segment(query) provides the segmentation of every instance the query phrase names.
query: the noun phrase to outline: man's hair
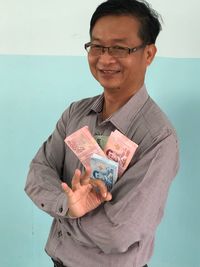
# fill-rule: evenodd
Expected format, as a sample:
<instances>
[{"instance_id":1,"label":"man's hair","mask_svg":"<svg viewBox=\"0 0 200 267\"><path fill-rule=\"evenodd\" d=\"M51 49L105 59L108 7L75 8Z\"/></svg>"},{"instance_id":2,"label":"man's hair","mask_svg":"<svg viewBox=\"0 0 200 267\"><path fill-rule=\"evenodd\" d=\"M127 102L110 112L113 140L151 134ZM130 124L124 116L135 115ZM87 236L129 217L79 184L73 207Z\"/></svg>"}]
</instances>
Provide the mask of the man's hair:
<instances>
[{"instance_id":1,"label":"man's hair","mask_svg":"<svg viewBox=\"0 0 200 267\"><path fill-rule=\"evenodd\" d=\"M105 16L120 16L124 15L131 16L137 19L140 23L140 27L138 35L144 44L150 44L155 43L157 37L162 28L159 20L162 20L160 15L153 9L150 6L146 1L128 0L108 0L99 5L93 14L90 23L90 35L92 38L92 31L97 20Z\"/></svg>"}]
</instances>

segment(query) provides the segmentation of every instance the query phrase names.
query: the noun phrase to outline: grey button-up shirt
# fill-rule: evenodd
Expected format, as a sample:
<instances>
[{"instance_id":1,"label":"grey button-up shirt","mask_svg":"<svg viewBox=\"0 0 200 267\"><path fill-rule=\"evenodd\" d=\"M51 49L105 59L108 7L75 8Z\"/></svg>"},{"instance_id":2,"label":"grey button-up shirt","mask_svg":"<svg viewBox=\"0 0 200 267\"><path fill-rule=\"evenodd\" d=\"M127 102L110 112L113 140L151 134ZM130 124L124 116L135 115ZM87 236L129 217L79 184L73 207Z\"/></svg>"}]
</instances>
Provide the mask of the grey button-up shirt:
<instances>
[{"instance_id":1,"label":"grey button-up shirt","mask_svg":"<svg viewBox=\"0 0 200 267\"><path fill-rule=\"evenodd\" d=\"M51 257L69 267L113 267L140 267L146 264L152 255L155 232L157 227L161 220L170 184L177 173L178 165L178 150L176 134L172 126L162 111L148 95L144 85L129 101L108 119L104 121L100 120L103 102L103 95L82 100L71 104L69 108L65 111L57 124L54 132L42 146L31 163L26 185L25 191L38 207L54 217L49 237L46 246L46 251ZM68 209L67 197L61 188L61 181L65 181L70 185L76 167L83 171L83 167L78 159L64 143L65 137L87 124L93 135L109 135L111 131L117 129L140 146L137 150L127 170L114 186L111 192L113 197L111 201L104 203L93 211L80 218L72 219L65 216Z\"/></svg>"}]
</instances>

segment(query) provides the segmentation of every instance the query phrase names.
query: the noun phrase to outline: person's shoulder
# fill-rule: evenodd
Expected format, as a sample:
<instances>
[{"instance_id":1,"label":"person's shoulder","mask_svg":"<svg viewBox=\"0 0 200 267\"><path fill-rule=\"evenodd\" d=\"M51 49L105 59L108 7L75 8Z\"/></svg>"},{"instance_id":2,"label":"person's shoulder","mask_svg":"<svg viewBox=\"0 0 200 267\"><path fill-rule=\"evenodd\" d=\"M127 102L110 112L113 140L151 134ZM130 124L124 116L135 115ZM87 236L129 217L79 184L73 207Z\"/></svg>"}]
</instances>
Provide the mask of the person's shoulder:
<instances>
[{"instance_id":1,"label":"person's shoulder","mask_svg":"<svg viewBox=\"0 0 200 267\"><path fill-rule=\"evenodd\" d=\"M95 96L89 97L78 100L73 101L64 111L64 113L63 111L64 117L66 113L68 117L73 116L77 114L81 114L84 115L90 111L92 106L95 102L100 96L101 95L97 95Z\"/></svg>"},{"instance_id":2,"label":"person's shoulder","mask_svg":"<svg viewBox=\"0 0 200 267\"><path fill-rule=\"evenodd\" d=\"M98 102L98 98L102 97L99 95L91 97L90 97L75 101L70 104L67 109L65 109L62 115L61 120L62 122L65 126L65 128L70 127L71 131L74 131L82 125L83 121L89 119L88 115L92 112L93 108L96 105L95 102L99 103ZM85 122L86 125L89 122Z\"/></svg>"},{"instance_id":3,"label":"person's shoulder","mask_svg":"<svg viewBox=\"0 0 200 267\"><path fill-rule=\"evenodd\" d=\"M83 108L85 110L92 108L91 107L94 103L100 96L101 95L98 95L94 96L81 99L76 101L71 104L71 110L81 109Z\"/></svg>"}]
</instances>

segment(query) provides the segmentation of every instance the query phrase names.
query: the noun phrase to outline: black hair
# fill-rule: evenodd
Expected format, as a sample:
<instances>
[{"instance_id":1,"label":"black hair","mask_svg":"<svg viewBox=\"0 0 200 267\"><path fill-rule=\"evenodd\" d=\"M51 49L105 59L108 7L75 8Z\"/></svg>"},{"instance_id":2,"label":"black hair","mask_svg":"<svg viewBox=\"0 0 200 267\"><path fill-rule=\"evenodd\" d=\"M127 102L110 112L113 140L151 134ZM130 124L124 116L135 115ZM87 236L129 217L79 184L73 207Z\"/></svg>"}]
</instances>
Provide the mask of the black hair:
<instances>
[{"instance_id":1,"label":"black hair","mask_svg":"<svg viewBox=\"0 0 200 267\"><path fill-rule=\"evenodd\" d=\"M119 16L124 15L131 16L139 20L141 26L139 30L138 35L140 37L144 44L150 44L155 43L157 37L162 28L161 25L160 20L162 21L161 16L153 9L150 6L146 1L128 0L108 0L99 5L93 14L90 23L90 35L92 38L92 31L97 20L105 16L113 15L114 16Z\"/></svg>"}]
</instances>

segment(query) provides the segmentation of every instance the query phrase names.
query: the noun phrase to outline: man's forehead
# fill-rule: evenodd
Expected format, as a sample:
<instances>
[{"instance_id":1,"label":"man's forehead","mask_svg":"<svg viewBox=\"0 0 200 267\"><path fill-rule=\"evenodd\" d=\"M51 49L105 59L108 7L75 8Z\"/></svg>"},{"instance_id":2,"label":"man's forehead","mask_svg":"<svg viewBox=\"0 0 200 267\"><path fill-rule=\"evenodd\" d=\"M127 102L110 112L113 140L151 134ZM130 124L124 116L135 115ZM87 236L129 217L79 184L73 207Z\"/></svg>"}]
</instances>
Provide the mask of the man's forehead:
<instances>
[{"instance_id":1,"label":"man's forehead","mask_svg":"<svg viewBox=\"0 0 200 267\"><path fill-rule=\"evenodd\" d=\"M135 27L137 28L140 24L140 20L136 17L128 15L105 15L107 16L103 16L97 19L93 27L93 31L96 28L103 27L107 28L114 27L117 25L118 27L117 29L121 28L126 29L127 27L128 26Z\"/></svg>"},{"instance_id":2,"label":"man's forehead","mask_svg":"<svg viewBox=\"0 0 200 267\"><path fill-rule=\"evenodd\" d=\"M111 35L109 39L112 40L112 41L117 43L118 42L124 42L128 41L128 38L127 37L119 38L115 37L117 38L112 38ZM94 41L100 42L105 40L105 36L103 37L98 37L92 34L91 40Z\"/></svg>"},{"instance_id":3,"label":"man's forehead","mask_svg":"<svg viewBox=\"0 0 200 267\"><path fill-rule=\"evenodd\" d=\"M102 44L106 45L111 44L109 45L116 44L124 44L124 45L137 42L138 41L140 41L138 34L127 34L129 35L116 33L108 34L100 34L92 33L91 40L93 42L101 43Z\"/></svg>"},{"instance_id":4,"label":"man's forehead","mask_svg":"<svg viewBox=\"0 0 200 267\"><path fill-rule=\"evenodd\" d=\"M138 20L133 17L127 16L107 16L99 19L95 24L91 33L91 39L94 40L98 41L108 39L118 42L123 42L129 40L129 39L138 35L139 28L140 24Z\"/></svg>"}]
</instances>

